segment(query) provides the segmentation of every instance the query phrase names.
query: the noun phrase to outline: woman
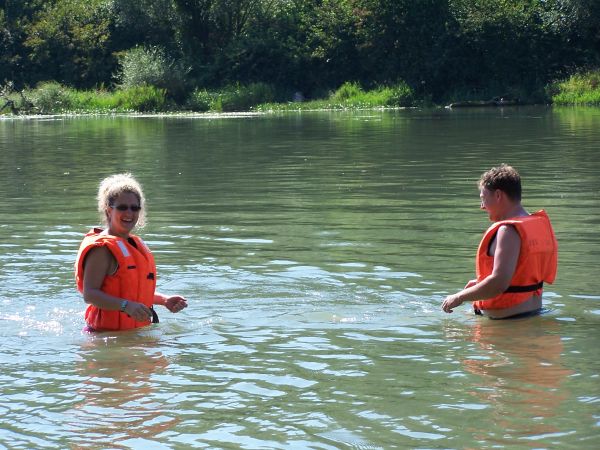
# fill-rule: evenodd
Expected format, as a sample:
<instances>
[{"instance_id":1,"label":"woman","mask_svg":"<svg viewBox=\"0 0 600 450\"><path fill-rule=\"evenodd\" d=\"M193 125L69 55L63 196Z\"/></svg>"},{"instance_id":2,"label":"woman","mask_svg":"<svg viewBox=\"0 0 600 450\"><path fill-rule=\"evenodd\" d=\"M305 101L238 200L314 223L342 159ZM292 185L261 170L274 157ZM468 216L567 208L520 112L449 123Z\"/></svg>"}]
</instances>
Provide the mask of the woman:
<instances>
[{"instance_id":1,"label":"woman","mask_svg":"<svg viewBox=\"0 0 600 450\"><path fill-rule=\"evenodd\" d=\"M172 312L179 312L188 305L186 299L178 295L169 296L155 292L156 282L156 269L154 259L149 249L140 238L131 233L137 224L143 227L145 220L145 199L140 185L131 174L125 173L107 177L101 182L98 192L98 208L106 228L94 228L87 233L80 246L75 266L75 275L78 290L83 294L84 301L89 305L85 314L87 325L85 330L91 332L97 331L124 330L145 326L159 320L152 306L159 303Z\"/></svg>"}]
</instances>

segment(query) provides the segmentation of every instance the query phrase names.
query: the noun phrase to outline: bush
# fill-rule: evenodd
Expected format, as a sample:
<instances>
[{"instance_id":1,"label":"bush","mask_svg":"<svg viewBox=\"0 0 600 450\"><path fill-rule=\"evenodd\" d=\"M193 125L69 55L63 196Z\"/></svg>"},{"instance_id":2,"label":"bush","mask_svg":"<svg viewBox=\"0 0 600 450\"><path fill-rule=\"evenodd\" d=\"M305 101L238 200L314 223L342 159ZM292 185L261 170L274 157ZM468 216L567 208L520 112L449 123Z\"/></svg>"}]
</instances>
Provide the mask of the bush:
<instances>
[{"instance_id":1,"label":"bush","mask_svg":"<svg viewBox=\"0 0 600 450\"><path fill-rule=\"evenodd\" d=\"M110 92L102 90L95 90L79 91L65 87L57 83L44 83L32 90L23 91L23 96L31 104L34 111L42 114L71 112L90 113L127 112L157 112L166 110L168 105L165 89L161 89L153 86L141 86Z\"/></svg>"},{"instance_id":2,"label":"bush","mask_svg":"<svg viewBox=\"0 0 600 450\"><path fill-rule=\"evenodd\" d=\"M600 70L580 74L576 74L564 81L555 83L549 86L548 90L554 104L563 105L600 105Z\"/></svg>"},{"instance_id":3,"label":"bush","mask_svg":"<svg viewBox=\"0 0 600 450\"><path fill-rule=\"evenodd\" d=\"M383 107L394 107L411 106L414 101L414 91L404 82L402 81L392 87L382 87L369 91L365 91L356 83L344 83L329 99L334 102L340 102L343 107L356 108Z\"/></svg>"},{"instance_id":4,"label":"bush","mask_svg":"<svg viewBox=\"0 0 600 450\"><path fill-rule=\"evenodd\" d=\"M118 76L121 87L125 89L136 88L142 86L154 86L165 89L171 97L179 100L183 99L186 91L186 79L190 69L185 67L181 62L167 56L164 50L159 47L135 47L124 52L120 58L121 69Z\"/></svg>"},{"instance_id":5,"label":"bush","mask_svg":"<svg viewBox=\"0 0 600 450\"><path fill-rule=\"evenodd\" d=\"M248 85L241 85L229 86L219 91L210 92L204 89L196 89L189 98L187 104L192 110L203 112L209 111L220 112L248 111L260 104L274 101L275 97L275 91L273 87L264 83L255 83Z\"/></svg>"},{"instance_id":6,"label":"bush","mask_svg":"<svg viewBox=\"0 0 600 450\"><path fill-rule=\"evenodd\" d=\"M218 93L213 92L209 92L204 89L196 89L190 96L187 101L187 107L194 111L202 112L206 112L212 110L218 97Z\"/></svg>"},{"instance_id":7,"label":"bush","mask_svg":"<svg viewBox=\"0 0 600 450\"><path fill-rule=\"evenodd\" d=\"M253 107L263 103L273 102L275 98L274 89L270 86L264 83L254 83L246 86L239 85L226 88L221 92L217 101L217 110L225 112L232 111L248 111Z\"/></svg>"},{"instance_id":8,"label":"bush","mask_svg":"<svg viewBox=\"0 0 600 450\"><path fill-rule=\"evenodd\" d=\"M34 89L24 91L24 96L33 106L36 111L43 114L52 113L58 113L71 110L72 109L71 100L71 90L56 82L42 82Z\"/></svg>"},{"instance_id":9,"label":"bush","mask_svg":"<svg viewBox=\"0 0 600 450\"><path fill-rule=\"evenodd\" d=\"M22 92L19 92L14 89L14 83L11 81L7 81L4 85L0 85L0 115L8 113L15 114L32 112L33 104L26 99Z\"/></svg>"},{"instance_id":10,"label":"bush","mask_svg":"<svg viewBox=\"0 0 600 450\"><path fill-rule=\"evenodd\" d=\"M413 106L416 102L416 97L413 90L404 82L400 81L395 86L378 88L370 91L364 91L359 84L351 82L344 83L339 89L329 95L328 99L321 99L304 102L291 102L284 104L267 103L259 105L258 110L267 111L301 110L344 109L363 109L387 107L402 107Z\"/></svg>"},{"instance_id":11,"label":"bush","mask_svg":"<svg viewBox=\"0 0 600 450\"><path fill-rule=\"evenodd\" d=\"M81 91L69 90L69 110L73 112L111 112L116 110L117 106L114 94L103 91Z\"/></svg>"},{"instance_id":12,"label":"bush","mask_svg":"<svg viewBox=\"0 0 600 450\"><path fill-rule=\"evenodd\" d=\"M414 92L410 86L403 81L401 81L397 84L389 88L384 88L383 90L387 98L385 105L388 106L396 106L398 107L413 106L415 101L415 96Z\"/></svg>"},{"instance_id":13,"label":"bush","mask_svg":"<svg viewBox=\"0 0 600 450\"><path fill-rule=\"evenodd\" d=\"M132 87L115 92L114 94L117 100L118 109L127 111L150 112L157 112L167 110L167 101L165 89L161 89L154 86L139 86L137 87Z\"/></svg>"},{"instance_id":14,"label":"bush","mask_svg":"<svg viewBox=\"0 0 600 450\"><path fill-rule=\"evenodd\" d=\"M345 82L331 97L332 100L341 102L352 99L356 99L364 94L363 90L358 83L354 82Z\"/></svg>"}]
</instances>

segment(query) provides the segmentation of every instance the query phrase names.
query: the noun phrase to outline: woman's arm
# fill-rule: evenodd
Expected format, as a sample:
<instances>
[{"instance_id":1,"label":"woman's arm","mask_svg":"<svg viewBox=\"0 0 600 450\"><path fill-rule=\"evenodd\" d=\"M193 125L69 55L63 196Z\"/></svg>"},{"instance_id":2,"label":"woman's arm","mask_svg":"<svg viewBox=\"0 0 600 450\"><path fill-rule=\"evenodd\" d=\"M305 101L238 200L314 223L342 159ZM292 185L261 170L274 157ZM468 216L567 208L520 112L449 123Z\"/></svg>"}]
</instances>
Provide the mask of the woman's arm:
<instances>
[{"instance_id":1,"label":"woman's arm","mask_svg":"<svg viewBox=\"0 0 600 450\"><path fill-rule=\"evenodd\" d=\"M152 317L150 309L143 304L110 295L102 291L101 288L105 277L115 271L116 267L116 261L114 257L106 247L102 246L90 250L85 258L84 265L83 288L83 297L85 302L105 310L120 310L123 301L128 300L124 312L137 321L146 321Z\"/></svg>"}]
</instances>

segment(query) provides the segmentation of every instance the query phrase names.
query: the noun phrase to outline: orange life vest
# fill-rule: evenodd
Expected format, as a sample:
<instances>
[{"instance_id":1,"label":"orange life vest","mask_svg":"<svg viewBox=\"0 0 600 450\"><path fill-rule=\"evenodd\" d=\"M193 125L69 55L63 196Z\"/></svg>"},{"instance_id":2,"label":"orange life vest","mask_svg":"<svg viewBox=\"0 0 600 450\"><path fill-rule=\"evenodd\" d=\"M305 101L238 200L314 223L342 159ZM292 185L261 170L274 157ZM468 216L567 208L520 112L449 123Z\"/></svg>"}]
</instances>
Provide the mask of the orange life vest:
<instances>
[{"instance_id":1,"label":"orange life vest","mask_svg":"<svg viewBox=\"0 0 600 450\"><path fill-rule=\"evenodd\" d=\"M556 277L558 254L558 245L549 219L545 211L541 210L528 216L514 218L496 222L490 226L484 235L479 245L476 261L476 269L477 281L480 282L493 272L494 257L489 255L489 247L495 237L500 226L507 225L514 226L520 236L521 244L517 265L508 289L503 293L493 298L474 302L474 307L479 310L500 309L508 308L519 304L527 300L534 295L541 295L543 282L552 283Z\"/></svg>"},{"instance_id":2,"label":"orange life vest","mask_svg":"<svg viewBox=\"0 0 600 450\"><path fill-rule=\"evenodd\" d=\"M156 268L153 256L141 238L130 234L130 239L134 242L135 246L125 239L116 236L101 234L103 230L95 227L87 233L80 246L75 265L75 276L78 291L83 292L84 260L89 251L94 247L106 246L115 258L118 265L116 272L105 277L101 289L105 293L120 298L144 304L149 307L153 306L156 283ZM85 313L85 318L89 327L96 331L123 330L146 326L150 321L139 322L129 317L126 313L115 310L104 310L90 304Z\"/></svg>"}]
</instances>

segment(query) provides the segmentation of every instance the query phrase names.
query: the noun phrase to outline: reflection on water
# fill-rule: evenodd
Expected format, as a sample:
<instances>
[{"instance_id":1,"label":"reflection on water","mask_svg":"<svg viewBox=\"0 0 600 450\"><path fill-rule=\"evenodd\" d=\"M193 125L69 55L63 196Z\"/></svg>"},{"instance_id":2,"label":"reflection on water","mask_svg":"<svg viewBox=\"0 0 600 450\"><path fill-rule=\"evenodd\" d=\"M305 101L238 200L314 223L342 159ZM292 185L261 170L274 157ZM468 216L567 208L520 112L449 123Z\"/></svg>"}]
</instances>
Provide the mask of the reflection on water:
<instances>
[{"instance_id":1,"label":"reflection on water","mask_svg":"<svg viewBox=\"0 0 600 450\"><path fill-rule=\"evenodd\" d=\"M175 427L181 420L173 410L165 410L160 403L152 400L160 385L152 380L164 374L169 362L165 356L153 349L159 344L158 340L144 335L144 342L118 342L119 338L101 337L97 336L83 342L76 367L76 372L80 380L77 387L77 394L82 399L69 414L64 428L73 435L72 442L79 448L100 448L113 447L117 443L116 448L147 447L156 436Z\"/></svg>"},{"instance_id":2,"label":"reflection on water","mask_svg":"<svg viewBox=\"0 0 600 450\"><path fill-rule=\"evenodd\" d=\"M534 441L548 435L561 434L565 431L556 425L552 419L560 415L561 403L572 395L563 384L574 372L566 367L564 360L564 347L561 341L560 324L552 319L543 317L507 321L478 321L467 327L446 326L445 332L448 339L464 338L475 346L469 345L470 352L459 357L466 372L478 376L468 387L476 405L486 405L486 414L478 420L472 429L475 439L481 442L488 440L490 431L496 428L504 431L492 433L494 442L506 445L517 445L524 440Z\"/></svg>"},{"instance_id":3,"label":"reflection on water","mask_svg":"<svg viewBox=\"0 0 600 450\"><path fill-rule=\"evenodd\" d=\"M0 448L134 448L321 448L598 448L599 310L595 269L600 239L600 161L596 156L600 133L600 109L511 108L480 111L374 111L354 113L310 113L226 118L114 117L0 121L0 339ZM82 234L99 221L93 208L97 183L104 175L129 169L144 183L149 203L149 225L140 232L157 257L160 290L183 293L191 302L183 315L161 311L161 325L131 333L82 335L84 303L74 289L72 266ZM523 320L493 321L473 316L464 307L448 318L439 310L440 301L472 277L475 250L488 218L478 208L477 178L482 171L499 162L512 162L524 176L525 205L530 211L546 208L554 224L560 247L558 280L543 293L548 314Z\"/></svg>"}]
</instances>

